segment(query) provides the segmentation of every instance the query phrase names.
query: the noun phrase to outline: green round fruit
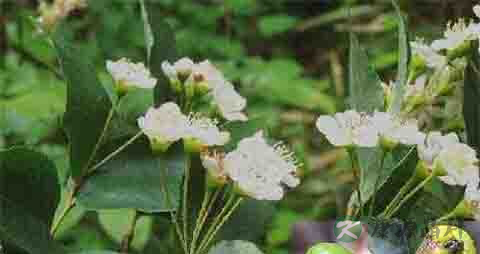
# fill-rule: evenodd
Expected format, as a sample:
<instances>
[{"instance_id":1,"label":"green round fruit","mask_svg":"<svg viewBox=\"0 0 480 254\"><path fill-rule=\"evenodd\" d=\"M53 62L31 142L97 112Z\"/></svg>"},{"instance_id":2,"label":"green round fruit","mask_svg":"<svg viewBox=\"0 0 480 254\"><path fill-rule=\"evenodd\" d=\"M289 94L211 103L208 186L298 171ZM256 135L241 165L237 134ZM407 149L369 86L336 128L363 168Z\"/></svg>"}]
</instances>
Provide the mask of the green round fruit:
<instances>
[{"instance_id":1,"label":"green round fruit","mask_svg":"<svg viewBox=\"0 0 480 254\"><path fill-rule=\"evenodd\" d=\"M338 244L334 243L319 243L309 249L306 254L353 254L349 250Z\"/></svg>"}]
</instances>

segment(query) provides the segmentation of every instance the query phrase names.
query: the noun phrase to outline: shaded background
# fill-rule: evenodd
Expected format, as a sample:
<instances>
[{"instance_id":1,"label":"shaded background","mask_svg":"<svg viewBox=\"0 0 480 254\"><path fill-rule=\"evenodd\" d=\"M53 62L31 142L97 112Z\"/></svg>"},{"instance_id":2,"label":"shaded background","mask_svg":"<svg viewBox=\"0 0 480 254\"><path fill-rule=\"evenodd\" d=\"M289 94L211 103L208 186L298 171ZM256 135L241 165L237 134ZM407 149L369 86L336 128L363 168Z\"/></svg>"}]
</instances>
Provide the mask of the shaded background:
<instances>
[{"instance_id":1,"label":"shaded background","mask_svg":"<svg viewBox=\"0 0 480 254\"><path fill-rule=\"evenodd\" d=\"M350 0L150 0L150 8L163 14L176 33L177 46L182 55L198 60L209 59L219 66L248 100L248 114L259 126L266 127L272 137L287 141L304 164L301 174L304 182L280 203L265 208L261 216L244 211L253 217L246 219L243 238L256 241L267 254L290 254L293 224L303 220L324 221L343 213L351 191L352 174L342 150L333 149L313 127L317 115L345 110L347 101L347 73L348 31L354 31L359 35L362 43L368 50L371 62L384 81L388 81L394 77L397 59L397 26L396 15L389 0L354 1ZM53 50L39 35L31 20L37 15L38 2L31 0L0 0L0 148L16 145L28 145L48 154L57 164L59 169L66 169L66 138L60 126L65 100L65 86L57 71L57 64ZM95 61L101 74L105 77L104 60L126 57L138 60L144 59L143 28L136 0L91 0L87 9L76 11L67 19L74 28L70 33ZM411 39L420 36L428 39L441 35L447 21L455 17L472 16L471 6L480 1L458 0L404 0L399 2L408 19ZM71 224L64 228L59 237L69 248L78 249L87 247L110 248L119 244L110 225L118 218L111 214L101 215L79 212L70 218ZM172 234L164 229L169 220L160 217L154 221L145 219L142 236L135 248L142 253L155 253ZM297 232L296 238L301 241L319 233L305 231ZM247 223L265 224L265 231L251 231ZM440 125L447 129L449 125L439 114ZM225 238L239 238L235 235L224 232ZM63 183L66 178L64 171L59 173ZM351 7L349 18L348 3Z\"/></svg>"}]
</instances>

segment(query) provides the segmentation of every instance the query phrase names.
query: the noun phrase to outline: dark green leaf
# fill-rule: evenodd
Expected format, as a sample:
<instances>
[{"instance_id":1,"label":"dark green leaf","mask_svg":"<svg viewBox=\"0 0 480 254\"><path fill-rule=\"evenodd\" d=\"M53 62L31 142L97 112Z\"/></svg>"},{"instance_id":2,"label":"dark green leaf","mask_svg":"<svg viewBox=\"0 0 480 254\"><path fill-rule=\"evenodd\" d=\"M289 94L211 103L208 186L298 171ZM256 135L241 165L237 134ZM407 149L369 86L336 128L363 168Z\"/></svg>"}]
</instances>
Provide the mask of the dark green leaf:
<instances>
[{"instance_id":1,"label":"dark green leaf","mask_svg":"<svg viewBox=\"0 0 480 254\"><path fill-rule=\"evenodd\" d=\"M148 5L145 6L148 12L143 14L146 19L144 19L144 23L146 31L151 31L151 35L146 34L146 43L150 57L149 62L150 69L152 73L158 80L154 90L154 100L156 107L171 99L171 92L169 86L169 81L163 73L161 66L163 61L169 61L171 62L177 60L177 54L175 36L172 29L169 24L164 21L164 17L161 16L161 13L154 4Z\"/></svg>"},{"instance_id":2,"label":"dark green leaf","mask_svg":"<svg viewBox=\"0 0 480 254\"><path fill-rule=\"evenodd\" d=\"M394 86L393 91L393 97L392 104L388 110L396 115L400 111L404 96L405 90L405 86L407 86L409 58L410 58L410 49L408 35L407 26L405 20L397 3L396 0L392 0L392 4L393 4L397 13L399 26L398 34L399 40L399 55L398 60L397 79Z\"/></svg>"},{"instance_id":3,"label":"dark green leaf","mask_svg":"<svg viewBox=\"0 0 480 254\"><path fill-rule=\"evenodd\" d=\"M360 112L372 112L375 110L382 110L384 106L384 97L380 79L373 69L369 64L368 58L366 52L361 47L355 34L351 33L350 36L349 72L350 102L350 107Z\"/></svg>"},{"instance_id":4,"label":"dark green leaf","mask_svg":"<svg viewBox=\"0 0 480 254\"><path fill-rule=\"evenodd\" d=\"M219 232L219 239L226 240L246 240L253 241L257 240L264 235L264 233L273 216L275 209L274 205L270 202L253 200L245 200L237 209L229 220L225 224Z\"/></svg>"},{"instance_id":5,"label":"dark green leaf","mask_svg":"<svg viewBox=\"0 0 480 254\"><path fill-rule=\"evenodd\" d=\"M177 209L180 195L180 190L185 164L185 156L182 145L172 146L167 153L162 155L153 155L147 140L142 139L129 146L129 147L99 168L95 174L91 176L80 190L77 199L79 203L87 209L92 210L108 209L129 208L147 212L163 212ZM164 184L168 186L165 191ZM168 193L168 199L165 198Z\"/></svg>"},{"instance_id":6,"label":"dark green leaf","mask_svg":"<svg viewBox=\"0 0 480 254\"><path fill-rule=\"evenodd\" d=\"M480 68L479 55L476 50L472 50L472 54L465 72L464 93L463 115L465 120L466 132L467 132L468 144L473 147L480 153Z\"/></svg>"},{"instance_id":7,"label":"dark green leaf","mask_svg":"<svg viewBox=\"0 0 480 254\"><path fill-rule=\"evenodd\" d=\"M64 125L69 139L71 172L73 177L77 179L81 178L88 169L88 167L93 158L104 129L112 105L107 92L98 79L94 67L86 57L84 53L73 47L71 43L66 41L62 36L61 28L54 36L54 42L63 72L68 85L67 92L67 99L66 112L64 118Z\"/></svg>"},{"instance_id":8,"label":"dark green leaf","mask_svg":"<svg viewBox=\"0 0 480 254\"><path fill-rule=\"evenodd\" d=\"M233 241L223 241L219 243L211 249L208 253L209 254L262 254L263 252L259 250L257 246L253 243L244 241L235 240Z\"/></svg>"},{"instance_id":9,"label":"dark green leaf","mask_svg":"<svg viewBox=\"0 0 480 254\"><path fill-rule=\"evenodd\" d=\"M127 124L132 126L137 127L137 119L145 114L149 107L153 106L153 90L149 89L139 89L132 91L127 94L121 98L117 107L117 111L121 120Z\"/></svg>"},{"instance_id":10,"label":"dark green leaf","mask_svg":"<svg viewBox=\"0 0 480 254\"><path fill-rule=\"evenodd\" d=\"M128 209L117 209L113 210L103 210L98 212L99 221L107 235L118 244L120 244L126 232L128 231L131 224L134 219L136 220L134 233L130 245L131 249L141 252L144 248L148 242L152 235L153 218L149 216L139 216L134 210Z\"/></svg>"},{"instance_id":11,"label":"dark green leaf","mask_svg":"<svg viewBox=\"0 0 480 254\"><path fill-rule=\"evenodd\" d=\"M39 153L29 150L21 148L17 148L0 152L0 236L9 243L30 253L60 253L60 247L54 244L49 233L49 226L52 222L57 205L59 201L60 191L55 165L45 156Z\"/></svg>"}]
</instances>

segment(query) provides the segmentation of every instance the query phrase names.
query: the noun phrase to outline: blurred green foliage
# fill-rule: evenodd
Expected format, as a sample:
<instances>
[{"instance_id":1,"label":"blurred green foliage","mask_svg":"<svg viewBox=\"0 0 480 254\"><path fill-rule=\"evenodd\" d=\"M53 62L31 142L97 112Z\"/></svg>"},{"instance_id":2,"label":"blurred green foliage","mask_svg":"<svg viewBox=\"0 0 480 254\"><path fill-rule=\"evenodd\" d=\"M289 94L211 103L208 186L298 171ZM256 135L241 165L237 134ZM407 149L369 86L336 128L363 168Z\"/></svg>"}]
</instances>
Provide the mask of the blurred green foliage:
<instances>
[{"instance_id":1,"label":"blurred green foliage","mask_svg":"<svg viewBox=\"0 0 480 254\"><path fill-rule=\"evenodd\" d=\"M209 59L218 65L248 99L250 119L267 119L262 124L273 137L286 140L293 147L303 164L303 184L280 204L267 226L267 232L262 232L258 242L267 253L282 254L289 252L292 224L303 219L328 219L343 211L350 192L352 177L344 152L333 150L313 128L315 116L324 113L331 113L345 108L348 89L346 84L348 39L346 32L355 31L366 48L371 62L384 81L394 78L397 59L397 21L395 11L388 0L307 0L303 1L287 0L147 0L149 11L159 12L174 29L180 56L188 56L196 60ZM58 64L50 42L35 28L34 19L38 15L36 1L24 0L3 0L0 4L0 147L26 145L48 154L58 167L61 181L65 186L67 160L65 131L60 128L65 107L66 87L58 72ZM143 26L137 0L90 0L87 9L74 12L67 21L73 29L63 35L74 39L90 59L94 59L102 81L108 82L104 60L128 57L138 60L145 59ZM72 250L79 250L117 246L120 240L114 235L119 228L108 227L110 221L128 218L128 211L122 214L84 212L80 209L71 214L59 232L58 238ZM408 16L411 35L433 36L439 34L445 22L452 16L466 16L472 1L420 1L399 1L402 9ZM164 230L169 218L151 218L145 215L138 226L138 239L134 239L134 249L140 253L153 253L162 245L162 241L174 238L174 232ZM432 17L432 6L438 14Z\"/></svg>"}]
</instances>

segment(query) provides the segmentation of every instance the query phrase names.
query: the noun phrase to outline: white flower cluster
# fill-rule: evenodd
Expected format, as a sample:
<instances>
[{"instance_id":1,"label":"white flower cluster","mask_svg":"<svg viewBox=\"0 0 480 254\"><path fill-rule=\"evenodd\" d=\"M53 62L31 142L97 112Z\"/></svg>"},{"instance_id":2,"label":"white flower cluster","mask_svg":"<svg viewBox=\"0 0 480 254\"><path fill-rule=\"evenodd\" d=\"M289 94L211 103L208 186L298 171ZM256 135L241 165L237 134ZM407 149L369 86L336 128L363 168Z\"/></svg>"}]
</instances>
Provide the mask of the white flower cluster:
<instances>
[{"instance_id":1,"label":"white flower cluster","mask_svg":"<svg viewBox=\"0 0 480 254\"><path fill-rule=\"evenodd\" d=\"M316 123L318 130L326 136L330 143L337 146L346 146L373 147L387 143L393 145L400 143L408 145L412 145L419 144L423 141L425 134L419 131L415 120L404 121L385 112L375 112L371 115L364 113L359 113L352 110L341 113L337 113L333 116L323 115L319 117Z\"/></svg>"},{"instance_id":2,"label":"white flower cluster","mask_svg":"<svg viewBox=\"0 0 480 254\"><path fill-rule=\"evenodd\" d=\"M293 155L281 144L269 145L263 136L263 132L259 131L253 136L240 141L236 149L223 156L211 156L205 153L202 157L203 165L216 176L222 179L231 179L240 192L259 200L280 200L283 196L285 187L295 188L300 182L296 174L298 164Z\"/></svg>"},{"instance_id":3,"label":"white flower cluster","mask_svg":"<svg viewBox=\"0 0 480 254\"><path fill-rule=\"evenodd\" d=\"M130 87L136 87L148 89L154 87L157 82L157 80L151 76L150 72L143 63L134 63L129 60L130 59L122 58L117 61L106 61L106 67L108 71L116 82L120 89L126 89Z\"/></svg>"},{"instance_id":4,"label":"white flower cluster","mask_svg":"<svg viewBox=\"0 0 480 254\"><path fill-rule=\"evenodd\" d=\"M183 82L185 86L194 86L197 91L202 92L209 92L212 96L214 105L216 105L222 116L229 121L244 121L248 120L247 116L242 112L246 106L246 99L236 92L233 86L216 67L207 60L195 64L190 58L183 58L172 64L166 61L162 65L163 71L173 84L178 84Z\"/></svg>"},{"instance_id":5,"label":"white flower cluster","mask_svg":"<svg viewBox=\"0 0 480 254\"><path fill-rule=\"evenodd\" d=\"M443 38L435 40L429 45L422 39L417 39L419 40L410 43L411 45L413 55L417 55L424 59L428 67L435 68L444 67L447 63L447 57L441 53L445 50L461 50L465 43L470 41L480 39L480 23L473 22L467 22L463 19L459 19L456 23L448 23L445 31L443 35ZM480 17L480 5L473 6L473 11L478 19Z\"/></svg>"},{"instance_id":6,"label":"white flower cluster","mask_svg":"<svg viewBox=\"0 0 480 254\"><path fill-rule=\"evenodd\" d=\"M369 147L382 146L388 150L398 144L411 145L416 145L419 157L428 168L438 174L441 180L450 185L473 185L475 186L479 184L478 161L475 150L467 145L460 142L456 134L453 133L443 136L438 132L432 132L427 135L420 131L415 120L402 120L388 113L382 112L375 112L371 115L350 110L343 113L338 113L333 116L320 116L317 121L316 125L320 132L324 134L330 143L337 146L350 147L348 146L365 147Z\"/></svg>"},{"instance_id":7,"label":"white flower cluster","mask_svg":"<svg viewBox=\"0 0 480 254\"><path fill-rule=\"evenodd\" d=\"M220 146L225 144L229 141L230 137L229 133L220 131L216 125L214 120L196 115L187 116L182 113L178 105L172 102L168 102L157 108L151 107L146 113L146 114L138 119L138 124L143 133L148 136L153 146L163 150L168 149L169 145L182 138L191 141L193 140L199 143L200 147L213 146Z\"/></svg>"}]
</instances>

